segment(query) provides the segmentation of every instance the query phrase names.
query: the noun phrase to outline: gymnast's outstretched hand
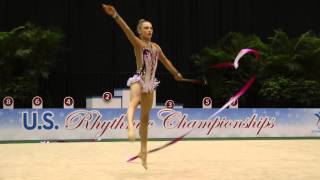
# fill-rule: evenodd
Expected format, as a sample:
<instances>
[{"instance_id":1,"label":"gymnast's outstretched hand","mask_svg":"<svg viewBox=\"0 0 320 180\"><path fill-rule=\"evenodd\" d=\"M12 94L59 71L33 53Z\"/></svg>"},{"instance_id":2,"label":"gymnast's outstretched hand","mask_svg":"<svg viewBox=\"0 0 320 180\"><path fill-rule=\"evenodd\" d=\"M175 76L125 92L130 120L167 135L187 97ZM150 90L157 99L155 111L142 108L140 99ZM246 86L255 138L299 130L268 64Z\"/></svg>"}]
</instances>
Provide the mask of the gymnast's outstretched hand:
<instances>
[{"instance_id":1,"label":"gymnast's outstretched hand","mask_svg":"<svg viewBox=\"0 0 320 180\"><path fill-rule=\"evenodd\" d=\"M117 13L116 9L111 5L102 4L102 9L103 7L104 12L110 16L115 17Z\"/></svg>"},{"instance_id":2,"label":"gymnast's outstretched hand","mask_svg":"<svg viewBox=\"0 0 320 180\"><path fill-rule=\"evenodd\" d=\"M182 75L179 73L177 73L174 77L175 80L178 81L182 81L184 79Z\"/></svg>"}]
</instances>

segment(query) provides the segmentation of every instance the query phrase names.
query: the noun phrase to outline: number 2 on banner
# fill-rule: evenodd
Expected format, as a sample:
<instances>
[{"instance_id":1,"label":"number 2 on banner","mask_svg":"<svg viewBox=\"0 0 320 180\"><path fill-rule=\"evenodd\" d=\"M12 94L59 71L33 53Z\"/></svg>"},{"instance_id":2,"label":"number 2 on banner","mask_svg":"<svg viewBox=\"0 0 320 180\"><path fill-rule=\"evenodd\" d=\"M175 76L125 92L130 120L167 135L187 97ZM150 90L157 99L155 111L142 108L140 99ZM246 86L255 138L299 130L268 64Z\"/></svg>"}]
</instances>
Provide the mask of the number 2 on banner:
<instances>
[{"instance_id":1,"label":"number 2 on banner","mask_svg":"<svg viewBox=\"0 0 320 180\"><path fill-rule=\"evenodd\" d=\"M104 92L103 95L103 100L107 102L111 101L112 99L112 93L110 92Z\"/></svg>"}]
</instances>

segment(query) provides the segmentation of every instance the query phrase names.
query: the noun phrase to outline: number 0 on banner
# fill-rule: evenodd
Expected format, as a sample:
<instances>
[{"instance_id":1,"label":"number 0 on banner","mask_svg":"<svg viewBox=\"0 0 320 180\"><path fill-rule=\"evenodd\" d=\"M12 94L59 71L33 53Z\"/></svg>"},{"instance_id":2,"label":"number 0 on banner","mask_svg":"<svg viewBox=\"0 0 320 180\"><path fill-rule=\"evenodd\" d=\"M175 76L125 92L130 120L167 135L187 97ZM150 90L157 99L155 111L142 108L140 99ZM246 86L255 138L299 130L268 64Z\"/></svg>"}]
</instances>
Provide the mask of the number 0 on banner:
<instances>
[{"instance_id":1,"label":"number 0 on banner","mask_svg":"<svg viewBox=\"0 0 320 180\"><path fill-rule=\"evenodd\" d=\"M238 100L238 99L234 100L229 106L229 108L233 109L237 109L239 105Z\"/></svg>"}]
</instances>

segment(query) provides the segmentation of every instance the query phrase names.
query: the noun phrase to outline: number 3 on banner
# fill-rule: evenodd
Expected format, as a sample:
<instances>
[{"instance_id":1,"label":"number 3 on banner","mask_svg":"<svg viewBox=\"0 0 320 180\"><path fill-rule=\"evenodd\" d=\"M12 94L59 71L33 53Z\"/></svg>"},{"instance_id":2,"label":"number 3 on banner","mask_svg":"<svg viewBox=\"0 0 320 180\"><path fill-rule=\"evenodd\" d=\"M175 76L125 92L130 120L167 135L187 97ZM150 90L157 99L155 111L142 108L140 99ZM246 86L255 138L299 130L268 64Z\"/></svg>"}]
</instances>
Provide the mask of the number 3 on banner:
<instances>
[{"instance_id":1,"label":"number 3 on banner","mask_svg":"<svg viewBox=\"0 0 320 180\"><path fill-rule=\"evenodd\" d=\"M175 105L174 101L172 100L167 100L165 103L165 107L169 109L173 109Z\"/></svg>"}]
</instances>

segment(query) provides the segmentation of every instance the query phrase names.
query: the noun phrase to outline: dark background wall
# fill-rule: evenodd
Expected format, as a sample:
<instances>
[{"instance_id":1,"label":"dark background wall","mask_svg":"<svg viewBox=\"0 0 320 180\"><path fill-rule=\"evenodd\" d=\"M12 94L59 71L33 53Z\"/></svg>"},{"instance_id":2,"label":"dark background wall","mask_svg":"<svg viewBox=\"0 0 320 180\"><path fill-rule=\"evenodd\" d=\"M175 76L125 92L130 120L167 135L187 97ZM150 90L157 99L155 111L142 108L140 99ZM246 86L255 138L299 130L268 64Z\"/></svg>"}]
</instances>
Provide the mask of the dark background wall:
<instances>
[{"instance_id":1,"label":"dark background wall","mask_svg":"<svg viewBox=\"0 0 320 180\"><path fill-rule=\"evenodd\" d=\"M99 95L106 90L111 91L115 88L124 88L127 79L135 70L134 58L132 48L124 34L111 18L105 15L101 8L101 3L110 3L116 6L119 13L127 22L131 28L135 29L136 23L141 17L152 21L155 31L153 40L159 44L167 56L186 77L192 77L196 75L190 56L204 47L214 43L225 34L231 31L249 33L254 33L265 39L273 34L273 29L281 28L291 36L296 36L311 29L319 33L320 25L319 21L320 13L320 1L314 0L297 1L253 0L118 0L114 1L90 0L24 0L0 0L0 31L8 31L29 21L48 27L59 27L65 34L65 46L66 52L62 59L52 71L49 81L43 83L41 91L48 91L54 105L60 106L63 97L69 95L75 98L77 107L85 107L85 96ZM176 83L161 64L158 70L158 77L161 82L157 92L158 96L158 102L163 102L167 99L172 99L189 107L199 107L203 96L208 95L208 90L204 87L181 83Z\"/></svg>"}]
</instances>

